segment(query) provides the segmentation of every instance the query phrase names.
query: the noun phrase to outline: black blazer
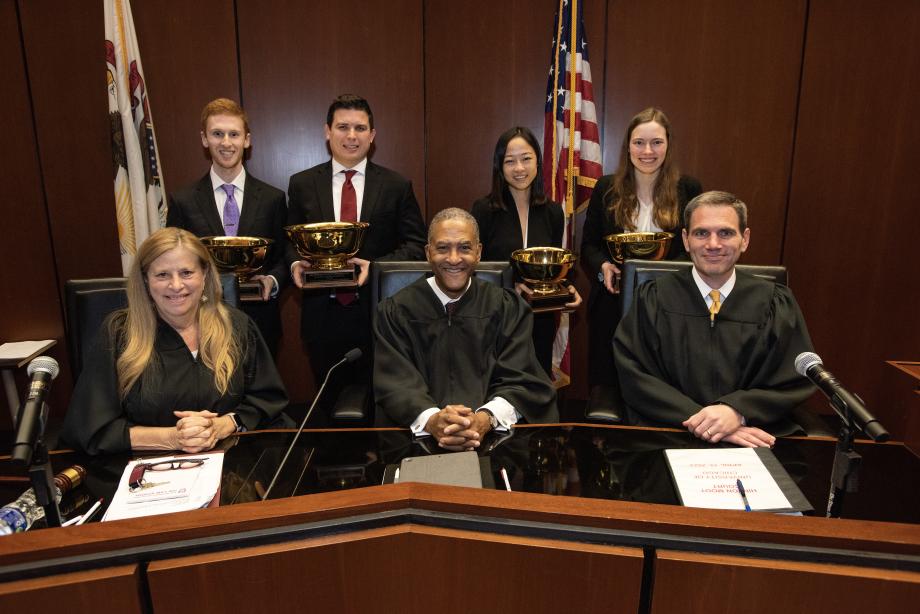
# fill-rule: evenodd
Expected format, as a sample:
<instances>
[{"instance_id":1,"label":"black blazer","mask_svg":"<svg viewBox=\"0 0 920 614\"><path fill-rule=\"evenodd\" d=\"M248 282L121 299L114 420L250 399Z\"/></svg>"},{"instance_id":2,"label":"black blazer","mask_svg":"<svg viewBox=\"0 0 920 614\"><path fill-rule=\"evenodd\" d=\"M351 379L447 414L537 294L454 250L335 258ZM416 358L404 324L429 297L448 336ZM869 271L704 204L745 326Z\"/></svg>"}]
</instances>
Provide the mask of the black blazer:
<instances>
[{"instance_id":1,"label":"black blazer","mask_svg":"<svg viewBox=\"0 0 920 614\"><path fill-rule=\"evenodd\" d=\"M599 180L594 189L588 207L582 232L581 255L581 264L592 280L596 279L603 263L611 260L604 237L610 234L623 232L625 230L617 225L607 210L606 194L613 181L613 175L606 175ZM665 229L675 234L665 259L686 259L681 234L683 227L683 211L689 201L703 191L699 181L689 176L681 176L677 185L679 216L678 226L673 229Z\"/></svg>"},{"instance_id":2,"label":"black blazer","mask_svg":"<svg viewBox=\"0 0 920 614\"><path fill-rule=\"evenodd\" d=\"M238 235L275 239L267 262L259 273L274 275L281 290L291 278L284 261L288 242L284 229L287 216L287 210L284 192L256 178L247 172ZM170 195L166 226L180 227L200 237L225 235L218 211L209 172L200 181Z\"/></svg>"},{"instance_id":3,"label":"black blazer","mask_svg":"<svg viewBox=\"0 0 920 614\"><path fill-rule=\"evenodd\" d=\"M371 224L357 257L368 260L422 260L427 239L426 230L411 182L395 172L368 161L367 165L360 220ZM292 176L288 187L288 225L335 221L332 189L332 162L328 161ZM329 291L304 292L302 307L302 332L306 339L323 326L324 319L318 313L328 301ZM292 263L302 258L289 242L287 260L288 272ZM365 306L370 299L368 283L358 291Z\"/></svg>"},{"instance_id":4,"label":"black blazer","mask_svg":"<svg viewBox=\"0 0 920 614\"><path fill-rule=\"evenodd\" d=\"M394 172L368 161L367 166L360 221L369 223L370 227L357 257L369 260L419 260L424 258L424 247L427 238L418 203L414 195L411 182ZM288 192L289 202L288 225L335 221L332 191L332 165L329 161L291 176ZM301 258L292 245L289 245L288 266Z\"/></svg>"},{"instance_id":5,"label":"black blazer","mask_svg":"<svg viewBox=\"0 0 920 614\"><path fill-rule=\"evenodd\" d=\"M483 246L482 261L508 261L513 251L523 248L523 239L520 221L516 210L496 209L491 207L490 197L486 196L478 200L473 204L471 212L479 226L481 242ZM545 205L533 205L529 206L528 233L530 246L549 247L561 247L564 224L564 215L560 204L548 200Z\"/></svg>"}]
</instances>

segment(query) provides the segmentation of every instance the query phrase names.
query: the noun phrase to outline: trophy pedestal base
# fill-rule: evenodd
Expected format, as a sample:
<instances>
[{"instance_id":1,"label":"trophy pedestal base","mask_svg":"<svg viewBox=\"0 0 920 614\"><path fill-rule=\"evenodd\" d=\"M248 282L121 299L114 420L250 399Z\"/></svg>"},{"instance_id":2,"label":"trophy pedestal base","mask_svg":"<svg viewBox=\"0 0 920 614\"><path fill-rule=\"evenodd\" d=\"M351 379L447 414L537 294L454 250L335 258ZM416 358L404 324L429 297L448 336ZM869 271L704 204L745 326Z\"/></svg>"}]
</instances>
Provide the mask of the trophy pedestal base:
<instances>
[{"instance_id":1,"label":"trophy pedestal base","mask_svg":"<svg viewBox=\"0 0 920 614\"><path fill-rule=\"evenodd\" d=\"M358 286L357 281L360 268L356 266L351 266L342 269L326 270L320 270L312 269L304 272L302 278L304 289L327 288L350 288Z\"/></svg>"},{"instance_id":2,"label":"trophy pedestal base","mask_svg":"<svg viewBox=\"0 0 920 614\"><path fill-rule=\"evenodd\" d=\"M262 284L258 282L244 282L239 284L239 300L242 302L249 302L262 301Z\"/></svg>"},{"instance_id":3,"label":"trophy pedestal base","mask_svg":"<svg viewBox=\"0 0 920 614\"><path fill-rule=\"evenodd\" d=\"M533 312L537 313L561 311L573 311L570 309L566 309L565 304L575 300L566 287L557 290L549 293L522 295L525 300L530 304Z\"/></svg>"}]
</instances>

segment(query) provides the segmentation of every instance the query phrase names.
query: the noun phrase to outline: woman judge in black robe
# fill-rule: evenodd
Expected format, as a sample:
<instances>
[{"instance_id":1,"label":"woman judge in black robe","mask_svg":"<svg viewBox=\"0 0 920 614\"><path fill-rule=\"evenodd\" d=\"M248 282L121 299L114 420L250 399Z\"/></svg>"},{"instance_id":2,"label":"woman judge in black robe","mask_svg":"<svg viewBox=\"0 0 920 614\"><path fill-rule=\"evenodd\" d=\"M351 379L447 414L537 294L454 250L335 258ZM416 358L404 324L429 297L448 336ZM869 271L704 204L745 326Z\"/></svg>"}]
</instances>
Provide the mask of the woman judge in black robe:
<instances>
[{"instance_id":1,"label":"woman judge in black robe","mask_svg":"<svg viewBox=\"0 0 920 614\"><path fill-rule=\"evenodd\" d=\"M176 228L165 228L153 233L139 248L127 280L128 307L112 314L101 329L74 391L61 434L64 441L90 454L111 453L129 450L179 450L194 453L210 450L220 440L236 432L262 427L275 420L283 420L288 398L267 346L250 317L223 303L219 274L205 247L192 233Z\"/></svg>"},{"instance_id":2,"label":"woman judge in black robe","mask_svg":"<svg viewBox=\"0 0 920 614\"><path fill-rule=\"evenodd\" d=\"M692 177L680 175L674 159L673 137L669 120L662 110L650 107L635 115L628 124L621 147L619 166L614 174L602 177L595 186L589 203L582 234L581 261L592 283L588 304L589 342L589 383L592 406L610 393L604 390L618 386L612 350L612 339L623 310L618 294L619 267L612 262L604 237L614 233L667 231L675 234L665 259L685 259L681 238L682 214L687 202L702 192L700 183Z\"/></svg>"},{"instance_id":3,"label":"woman judge in black robe","mask_svg":"<svg viewBox=\"0 0 920 614\"><path fill-rule=\"evenodd\" d=\"M503 133L497 141L493 157L491 193L473 203L471 212L479 227L483 261L508 261L514 251L527 247L562 247L564 216L560 205L548 199L544 192L540 146L532 132L526 127L515 127ZM545 371L552 377L552 355L556 326L555 313L540 313L533 317L533 341L538 360ZM565 306L574 310L583 301L573 286L568 286L573 300ZM515 283L518 293L530 293L531 289L522 283Z\"/></svg>"}]
</instances>

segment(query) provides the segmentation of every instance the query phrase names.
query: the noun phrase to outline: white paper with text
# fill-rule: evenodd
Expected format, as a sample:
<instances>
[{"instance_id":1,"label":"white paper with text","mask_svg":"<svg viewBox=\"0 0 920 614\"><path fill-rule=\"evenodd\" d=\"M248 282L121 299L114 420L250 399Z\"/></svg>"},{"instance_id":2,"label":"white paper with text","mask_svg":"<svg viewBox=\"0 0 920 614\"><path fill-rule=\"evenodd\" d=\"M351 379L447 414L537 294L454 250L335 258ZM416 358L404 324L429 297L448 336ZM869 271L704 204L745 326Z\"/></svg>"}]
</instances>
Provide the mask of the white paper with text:
<instances>
[{"instance_id":1,"label":"white paper with text","mask_svg":"<svg viewBox=\"0 0 920 614\"><path fill-rule=\"evenodd\" d=\"M197 509L207 506L217 494L220 487L224 454L220 452L191 455L180 455L134 460L126 466L113 499L102 520L106 521L155 515ZM132 475L138 475L135 471L139 465L148 465L139 481L132 482ZM175 469L153 470L150 466L164 466L173 462L177 464ZM195 466L198 460L204 461L196 466L178 468L178 463Z\"/></svg>"},{"instance_id":2,"label":"white paper with text","mask_svg":"<svg viewBox=\"0 0 920 614\"><path fill-rule=\"evenodd\" d=\"M752 510L786 510L791 508L790 503L765 465L751 448L722 448L716 449L678 449L664 450L683 505L690 507L717 509L744 510L744 504L737 486L737 480L741 479Z\"/></svg>"}]
</instances>

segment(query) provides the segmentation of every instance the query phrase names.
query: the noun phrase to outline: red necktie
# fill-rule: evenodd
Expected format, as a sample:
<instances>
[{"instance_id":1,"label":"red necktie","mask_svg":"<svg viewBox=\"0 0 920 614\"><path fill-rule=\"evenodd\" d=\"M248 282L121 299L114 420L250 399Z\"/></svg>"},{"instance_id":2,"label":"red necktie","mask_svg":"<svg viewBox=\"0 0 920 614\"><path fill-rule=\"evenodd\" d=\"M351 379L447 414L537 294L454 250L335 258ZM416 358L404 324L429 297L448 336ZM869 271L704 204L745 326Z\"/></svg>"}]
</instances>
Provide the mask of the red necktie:
<instances>
[{"instance_id":1,"label":"red necktie","mask_svg":"<svg viewBox=\"0 0 920 614\"><path fill-rule=\"evenodd\" d=\"M352 177L357 173L353 169L344 171L345 177L345 181L342 188L341 197L340 222L357 222L357 199L355 190L352 181Z\"/></svg>"},{"instance_id":2,"label":"red necktie","mask_svg":"<svg viewBox=\"0 0 920 614\"><path fill-rule=\"evenodd\" d=\"M357 222L357 198L355 189L352 183L352 177L356 174L356 170L344 170L345 177L345 181L342 187L340 207L340 222ZM336 290L336 299L341 305L346 306L352 304L356 299L356 292L353 290Z\"/></svg>"}]
</instances>

